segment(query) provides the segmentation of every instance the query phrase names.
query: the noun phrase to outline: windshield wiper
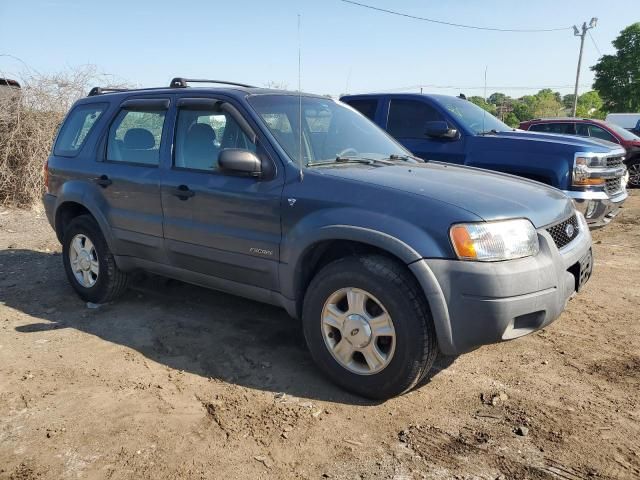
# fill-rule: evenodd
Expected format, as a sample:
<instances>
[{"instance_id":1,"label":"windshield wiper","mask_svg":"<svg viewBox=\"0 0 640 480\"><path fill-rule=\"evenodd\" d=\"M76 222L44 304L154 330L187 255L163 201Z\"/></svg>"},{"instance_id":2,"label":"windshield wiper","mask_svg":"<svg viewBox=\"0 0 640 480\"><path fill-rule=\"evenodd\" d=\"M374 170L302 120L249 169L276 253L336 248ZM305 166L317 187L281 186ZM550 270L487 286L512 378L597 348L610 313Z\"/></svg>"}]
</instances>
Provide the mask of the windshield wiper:
<instances>
[{"instance_id":1,"label":"windshield wiper","mask_svg":"<svg viewBox=\"0 0 640 480\"><path fill-rule=\"evenodd\" d=\"M336 156L335 161L337 163L355 163L372 164L379 163L385 165L393 165L393 162L385 159L378 159L365 157L347 156Z\"/></svg>"},{"instance_id":2,"label":"windshield wiper","mask_svg":"<svg viewBox=\"0 0 640 480\"><path fill-rule=\"evenodd\" d=\"M484 132L479 132L479 135L496 135L499 133L498 130L494 129L490 129L492 130L482 131Z\"/></svg>"},{"instance_id":3,"label":"windshield wiper","mask_svg":"<svg viewBox=\"0 0 640 480\"><path fill-rule=\"evenodd\" d=\"M340 163L345 164L350 163L354 163L370 165L378 164L385 165L393 165L394 163L388 160L382 159L377 159L365 157L347 156L336 156L334 160L329 160L317 162L311 162L306 166L313 166L330 165L336 163Z\"/></svg>"},{"instance_id":4,"label":"windshield wiper","mask_svg":"<svg viewBox=\"0 0 640 480\"><path fill-rule=\"evenodd\" d=\"M419 163L426 163L426 160L423 159L412 155L404 155L392 154L387 158L390 160L398 160L407 161L411 160L415 161Z\"/></svg>"}]
</instances>

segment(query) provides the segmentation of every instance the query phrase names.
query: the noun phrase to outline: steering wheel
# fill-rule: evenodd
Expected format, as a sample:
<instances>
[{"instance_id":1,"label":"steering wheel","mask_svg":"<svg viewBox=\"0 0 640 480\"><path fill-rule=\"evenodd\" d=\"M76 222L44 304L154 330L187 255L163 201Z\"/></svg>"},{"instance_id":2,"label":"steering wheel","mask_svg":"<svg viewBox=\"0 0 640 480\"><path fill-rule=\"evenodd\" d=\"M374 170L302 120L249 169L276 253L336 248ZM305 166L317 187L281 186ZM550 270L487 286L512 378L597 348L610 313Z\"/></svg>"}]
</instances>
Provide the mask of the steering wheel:
<instances>
[{"instance_id":1,"label":"steering wheel","mask_svg":"<svg viewBox=\"0 0 640 480\"><path fill-rule=\"evenodd\" d=\"M339 152L336 156L339 157L343 157L347 156L348 153L352 153L352 156L357 156L359 152L355 149L351 147L349 147Z\"/></svg>"}]
</instances>

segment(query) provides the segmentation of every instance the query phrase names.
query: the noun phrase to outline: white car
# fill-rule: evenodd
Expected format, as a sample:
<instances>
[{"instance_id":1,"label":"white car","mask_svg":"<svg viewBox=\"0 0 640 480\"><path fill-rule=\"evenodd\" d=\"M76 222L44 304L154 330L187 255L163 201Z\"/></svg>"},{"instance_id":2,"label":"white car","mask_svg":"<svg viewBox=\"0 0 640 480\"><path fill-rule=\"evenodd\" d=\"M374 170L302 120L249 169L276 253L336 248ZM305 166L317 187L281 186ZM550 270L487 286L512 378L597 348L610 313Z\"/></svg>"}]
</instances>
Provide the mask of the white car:
<instances>
[{"instance_id":1,"label":"white car","mask_svg":"<svg viewBox=\"0 0 640 480\"><path fill-rule=\"evenodd\" d=\"M628 130L634 131L636 134L640 133L640 113L609 113L604 121L618 125Z\"/></svg>"}]
</instances>

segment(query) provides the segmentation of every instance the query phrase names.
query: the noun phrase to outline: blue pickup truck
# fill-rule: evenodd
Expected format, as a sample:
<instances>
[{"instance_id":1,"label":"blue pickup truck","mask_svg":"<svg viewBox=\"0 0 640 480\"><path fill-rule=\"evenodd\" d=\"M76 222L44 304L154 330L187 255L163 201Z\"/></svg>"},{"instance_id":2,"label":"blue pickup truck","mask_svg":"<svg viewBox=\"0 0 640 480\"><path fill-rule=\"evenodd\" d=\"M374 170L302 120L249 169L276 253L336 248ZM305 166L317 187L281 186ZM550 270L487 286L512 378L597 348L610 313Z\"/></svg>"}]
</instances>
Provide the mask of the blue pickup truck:
<instances>
[{"instance_id":1,"label":"blue pickup truck","mask_svg":"<svg viewBox=\"0 0 640 480\"><path fill-rule=\"evenodd\" d=\"M627 197L625 177L626 169L623 164L625 150L618 145L597 139L528 132L513 129L465 98L440 95L404 94L367 94L345 96L340 99L362 113L394 137L415 155L426 160L436 160L499 171L535 180L560 189L573 200L576 206L585 216L590 228L602 227L612 220Z\"/></svg>"}]
</instances>

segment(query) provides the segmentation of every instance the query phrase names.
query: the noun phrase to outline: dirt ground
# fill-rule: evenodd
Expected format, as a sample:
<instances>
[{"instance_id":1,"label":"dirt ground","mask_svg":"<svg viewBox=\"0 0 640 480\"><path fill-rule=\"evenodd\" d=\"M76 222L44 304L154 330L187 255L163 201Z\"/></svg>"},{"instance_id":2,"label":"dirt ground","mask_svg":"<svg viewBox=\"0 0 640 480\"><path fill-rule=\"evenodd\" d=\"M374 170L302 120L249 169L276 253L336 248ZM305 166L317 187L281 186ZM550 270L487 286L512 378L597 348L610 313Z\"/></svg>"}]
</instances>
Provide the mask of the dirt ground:
<instances>
[{"instance_id":1,"label":"dirt ground","mask_svg":"<svg viewBox=\"0 0 640 480\"><path fill-rule=\"evenodd\" d=\"M100 478L113 479L241 478L364 479L383 478L528 479L640 478L640 192L636 191L613 224L594 234L596 268L590 283L570 304L558 321L542 331L515 341L486 347L457 358L440 357L427 384L411 393L383 403L371 403L345 393L323 378L305 348L300 326L279 309L162 278L148 277L116 303L90 309L75 295L64 277L59 244L41 212L0 209L0 480Z\"/></svg>"}]
</instances>

